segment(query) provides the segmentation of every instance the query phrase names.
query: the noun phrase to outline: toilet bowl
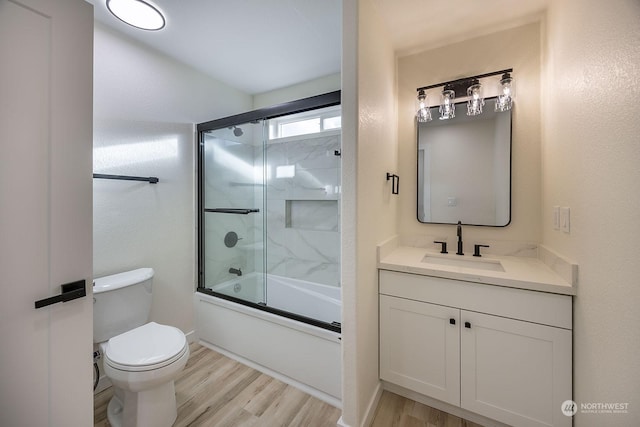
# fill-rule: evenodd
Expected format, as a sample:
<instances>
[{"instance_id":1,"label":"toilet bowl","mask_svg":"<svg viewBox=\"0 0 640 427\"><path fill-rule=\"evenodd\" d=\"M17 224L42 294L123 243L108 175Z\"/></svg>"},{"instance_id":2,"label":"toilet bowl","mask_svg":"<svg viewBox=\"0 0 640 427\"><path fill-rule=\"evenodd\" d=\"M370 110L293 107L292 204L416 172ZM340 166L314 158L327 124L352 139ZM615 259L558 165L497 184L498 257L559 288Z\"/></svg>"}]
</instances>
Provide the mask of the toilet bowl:
<instances>
[{"instance_id":1,"label":"toilet bowl","mask_svg":"<svg viewBox=\"0 0 640 427\"><path fill-rule=\"evenodd\" d=\"M155 427L172 426L177 416L174 381L186 364L189 357L189 348L184 335L179 329L151 322L111 338L108 342L101 344L105 373L115 388L114 396L108 406L107 413L109 421L113 427Z\"/></svg>"},{"instance_id":2,"label":"toilet bowl","mask_svg":"<svg viewBox=\"0 0 640 427\"><path fill-rule=\"evenodd\" d=\"M148 321L151 305L153 268L142 268L95 279L93 288L94 304L94 342L100 349L103 359L104 370L114 387L114 395L107 407L107 417L112 427L170 427L175 421L177 413L174 381L186 364L189 357L189 348L184 333L177 328Z\"/></svg>"}]
</instances>

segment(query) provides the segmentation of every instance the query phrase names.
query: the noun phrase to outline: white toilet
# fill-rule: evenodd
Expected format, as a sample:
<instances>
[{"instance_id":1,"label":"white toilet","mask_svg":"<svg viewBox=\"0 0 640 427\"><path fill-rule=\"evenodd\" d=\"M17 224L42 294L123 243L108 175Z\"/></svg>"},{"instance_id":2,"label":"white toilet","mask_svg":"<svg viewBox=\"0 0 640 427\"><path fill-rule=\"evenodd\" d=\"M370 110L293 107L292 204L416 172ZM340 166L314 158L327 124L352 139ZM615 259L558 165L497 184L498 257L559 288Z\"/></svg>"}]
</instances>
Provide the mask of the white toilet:
<instances>
[{"instance_id":1,"label":"white toilet","mask_svg":"<svg viewBox=\"0 0 640 427\"><path fill-rule=\"evenodd\" d=\"M112 427L161 427L173 425L177 415L174 381L186 364L189 357L189 348L184 333L177 328L151 322L147 323L151 307L153 268L143 268L95 279L93 288L94 304L94 343L99 343L106 375L114 385L114 395L108 405L107 414Z\"/></svg>"}]
</instances>

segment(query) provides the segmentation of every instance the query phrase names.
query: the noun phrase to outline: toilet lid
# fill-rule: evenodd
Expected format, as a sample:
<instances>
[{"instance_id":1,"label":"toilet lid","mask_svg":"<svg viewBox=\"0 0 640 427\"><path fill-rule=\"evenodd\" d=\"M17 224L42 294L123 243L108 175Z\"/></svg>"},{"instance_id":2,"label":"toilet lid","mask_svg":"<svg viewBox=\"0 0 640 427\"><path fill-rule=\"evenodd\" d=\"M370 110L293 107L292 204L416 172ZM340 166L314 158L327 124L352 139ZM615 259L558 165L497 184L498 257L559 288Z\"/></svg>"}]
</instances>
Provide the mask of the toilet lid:
<instances>
[{"instance_id":1,"label":"toilet lid","mask_svg":"<svg viewBox=\"0 0 640 427\"><path fill-rule=\"evenodd\" d=\"M124 369L131 368L149 368L153 366L158 367L171 363L173 359L178 358L184 353L186 346L186 339L182 331L174 327L151 322L112 338L108 342L105 355L110 365Z\"/></svg>"}]
</instances>

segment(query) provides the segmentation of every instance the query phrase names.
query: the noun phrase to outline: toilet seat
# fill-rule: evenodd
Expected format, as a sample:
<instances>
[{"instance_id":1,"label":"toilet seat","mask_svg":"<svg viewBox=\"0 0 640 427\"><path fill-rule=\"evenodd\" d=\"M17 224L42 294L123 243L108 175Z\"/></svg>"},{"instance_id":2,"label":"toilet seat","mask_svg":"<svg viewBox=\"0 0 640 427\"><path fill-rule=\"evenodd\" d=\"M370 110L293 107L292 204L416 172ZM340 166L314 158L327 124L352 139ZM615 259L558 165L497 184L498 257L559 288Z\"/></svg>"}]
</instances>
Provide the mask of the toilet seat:
<instances>
[{"instance_id":1,"label":"toilet seat","mask_svg":"<svg viewBox=\"0 0 640 427\"><path fill-rule=\"evenodd\" d=\"M110 339L106 344L104 354L105 363L115 369L123 371L134 372L155 370L171 364L180 359L189 349L183 332L174 327L151 322L121 334Z\"/></svg>"}]
</instances>

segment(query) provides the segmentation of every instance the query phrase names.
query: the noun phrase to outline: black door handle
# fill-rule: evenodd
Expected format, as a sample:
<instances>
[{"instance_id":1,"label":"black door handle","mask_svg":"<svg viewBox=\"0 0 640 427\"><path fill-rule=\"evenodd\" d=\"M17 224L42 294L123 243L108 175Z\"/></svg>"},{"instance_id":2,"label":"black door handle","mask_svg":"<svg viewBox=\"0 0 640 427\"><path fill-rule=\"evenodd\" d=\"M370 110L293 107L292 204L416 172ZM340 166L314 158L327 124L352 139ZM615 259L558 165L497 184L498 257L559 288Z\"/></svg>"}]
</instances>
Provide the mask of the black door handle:
<instances>
[{"instance_id":1,"label":"black door handle","mask_svg":"<svg viewBox=\"0 0 640 427\"><path fill-rule=\"evenodd\" d=\"M450 317L449 322L451 325L455 325L456 323L456 322L455 318L451 318Z\"/></svg>"},{"instance_id":2,"label":"black door handle","mask_svg":"<svg viewBox=\"0 0 640 427\"><path fill-rule=\"evenodd\" d=\"M469 322L465 322L465 328L471 328L471 323Z\"/></svg>"},{"instance_id":3,"label":"black door handle","mask_svg":"<svg viewBox=\"0 0 640 427\"><path fill-rule=\"evenodd\" d=\"M37 309L60 302L65 302L80 298L86 296L86 280L81 280L79 281L73 282L66 284L61 285L61 294L59 295L36 301L35 302L35 308Z\"/></svg>"}]
</instances>

